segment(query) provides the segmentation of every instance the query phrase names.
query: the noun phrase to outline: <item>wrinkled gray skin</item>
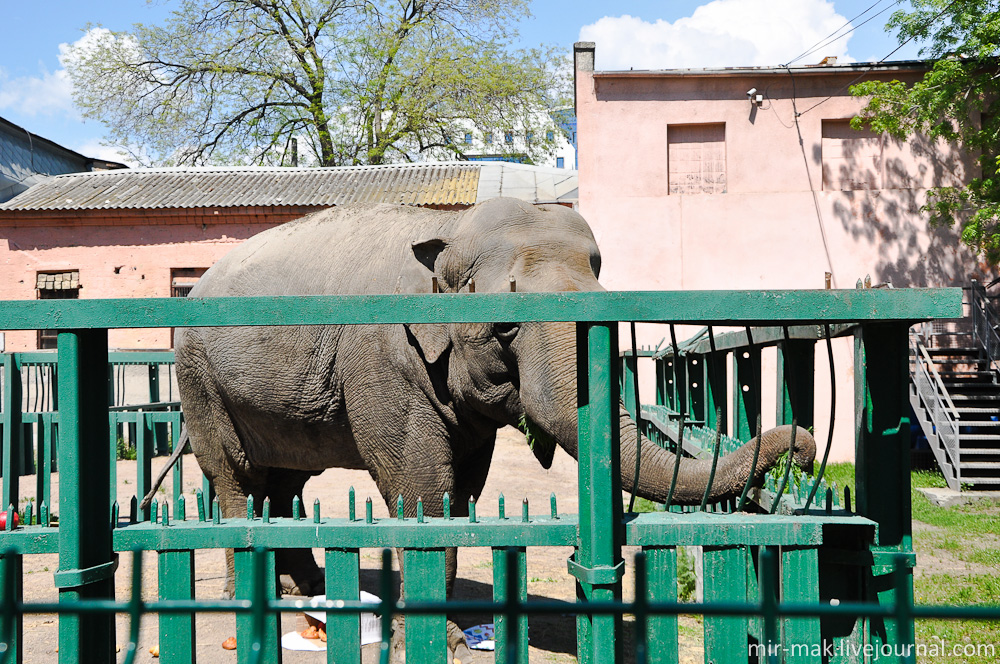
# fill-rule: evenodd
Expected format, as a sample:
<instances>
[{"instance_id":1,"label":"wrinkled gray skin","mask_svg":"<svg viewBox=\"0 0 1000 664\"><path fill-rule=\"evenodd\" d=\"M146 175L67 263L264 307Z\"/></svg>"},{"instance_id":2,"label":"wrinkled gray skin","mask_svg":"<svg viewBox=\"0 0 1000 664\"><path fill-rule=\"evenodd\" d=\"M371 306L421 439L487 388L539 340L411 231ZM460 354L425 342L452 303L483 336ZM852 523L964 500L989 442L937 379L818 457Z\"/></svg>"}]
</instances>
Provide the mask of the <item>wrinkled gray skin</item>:
<instances>
[{"instance_id":1,"label":"wrinkled gray skin","mask_svg":"<svg viewBox=\"0 0 1000 664\"><path fill-rule=\"evenodd\" d=\"M252 493L258 506L269 495L272 515L290 515L292 497L301 493L305 480L329 467L368 469L389 507L402 494L408 516L415 516L417 497L422 497L427 515L441 515L441 495L449 492L454 513L460 515L484 487L494 448L496 431L526 415L574 457L578 456L574 324L520 324L444 324L306 327L203 328L178 330L176 341L177 376L192 447L204 472L213 481L225 517L245 515L245 499ZM472 278L478 292L506 291L513 275L519 291L599 291L600 254L587 222L570 208L499 198L458 213L397 206L345 206L316 213L256 235L215 264L192 290L191 297L400 293L430 293L432 275L438 276L443 292L467 291ZM643 439L638 494L658 502L666 499L674 466L674 455ZM738 495L751 471L752 445L720 458L712 499ZM304 594L322 591L322 578L309 552L282 552L279 564ZM682 460L674 501L700 503L711 462ZM765 433L754 481L758 485L779 454L789 447L790 426ZM622 486L632 486L635 452L635 427L624 408L620 409ZM816 449L811 434L797 430L795 462L810 465ZM455 578L455 555L448 556L448 589Z\"/></svg>"}]
</instances>

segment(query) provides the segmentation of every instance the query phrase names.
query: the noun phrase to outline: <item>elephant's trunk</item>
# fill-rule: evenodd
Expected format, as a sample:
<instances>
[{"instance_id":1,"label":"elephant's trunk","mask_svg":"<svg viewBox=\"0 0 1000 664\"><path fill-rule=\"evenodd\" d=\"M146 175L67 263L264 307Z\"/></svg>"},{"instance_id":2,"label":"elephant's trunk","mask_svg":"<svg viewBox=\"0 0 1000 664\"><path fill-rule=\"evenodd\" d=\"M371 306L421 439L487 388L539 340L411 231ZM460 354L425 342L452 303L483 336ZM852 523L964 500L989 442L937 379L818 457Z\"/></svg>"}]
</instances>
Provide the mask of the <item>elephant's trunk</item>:
<instances>
[{"instance_id":1,"label":"elephant's trunk","mask_svg":"<svg viewBox=\"0 0 1000 664\"><path fill-rule=\"evenodd\" d=\"M716 471L708 497L710 503L740 496L748 478L752 475L751 486L761 486L768 470L773 467L781 454L789 450L792 426L780 426L762 434L757 462L754 466L755 439L735 451L718 459ZM642 436L641 441L640 475L636 491L639 496L658 502L665 502L669 494L676 460L673 454ZM671 500L673 504L700 504L711 476L712 459L697 459L681 457L676 484ZM623 406L620 410L621 459L622 488L631 492L634 481L636 450L636 425ZM816 445L812 435L805 429L796 427L793 459L800 468L810 468L815 456Z\"/></svg>"}]
</instances>

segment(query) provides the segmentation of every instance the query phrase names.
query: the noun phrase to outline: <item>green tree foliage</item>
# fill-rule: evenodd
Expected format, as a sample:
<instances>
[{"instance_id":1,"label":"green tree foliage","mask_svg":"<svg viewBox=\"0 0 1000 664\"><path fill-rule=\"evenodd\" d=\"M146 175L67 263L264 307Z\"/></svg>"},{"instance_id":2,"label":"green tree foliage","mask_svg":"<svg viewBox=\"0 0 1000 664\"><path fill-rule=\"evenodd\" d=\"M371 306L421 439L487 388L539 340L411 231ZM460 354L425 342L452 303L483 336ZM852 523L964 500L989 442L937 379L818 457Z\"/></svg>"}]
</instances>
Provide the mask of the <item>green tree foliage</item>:
<instances>
[{"instance_id":1,"label":"green tree foliage","mask_svg":"<svg viewBox=\"0 0 1000 664\"><path fill-rule=\"evenodd\" d=\"M528 14L526 0L177 0L177 8L164 26L136 25L128 34L95 29L63 58L74 86L74 99L85 116L106 123L110 143L126 147L141 163L167 165L227 163L288 164L291 138L297 138L305 163L329 166L410 161L424 156L462 158L465 132L514 131L541 137L553 125L547 111L565 102L569 71L551 49L510 49L517 22ZM553 148L543 140L528 145L528 158L537 158Z\"/></svg>"},{"instance_id":2,"label":"green tree foliage","mask_svg":"<svg viewBox=\"0 0 1000 664\"><path fill-rule=\"evenodd\" d=\"M852 123L857 128L869 123L872 129L903 139L919 132L933 138L946 139L979 156L980 177L971 178L966 187L943 187L930 190L924 209L935 223L960 224L963 241L993 264L1000 263L1000 173L998 148L1000 83L997 56L1000 51L1000 2L996 0L911 0L912 11L897 11L886 26L896 31L900 42L915 40L926 44L920 55L934 59L932 67L919 82L908 86L899 81L867 81L851 87L853 95L871 97L868 105Z\"/></svg>"}]
</instances>

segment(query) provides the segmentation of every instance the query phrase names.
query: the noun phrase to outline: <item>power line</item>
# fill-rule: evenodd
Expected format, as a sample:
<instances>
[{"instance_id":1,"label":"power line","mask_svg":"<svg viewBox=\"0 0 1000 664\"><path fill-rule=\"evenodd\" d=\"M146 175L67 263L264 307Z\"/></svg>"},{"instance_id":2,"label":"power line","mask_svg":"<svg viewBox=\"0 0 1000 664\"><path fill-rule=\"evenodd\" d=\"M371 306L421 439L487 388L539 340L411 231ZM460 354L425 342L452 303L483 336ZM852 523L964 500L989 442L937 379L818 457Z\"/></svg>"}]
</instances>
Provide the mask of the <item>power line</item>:
<instances>
[{"instance_id":1,"label":"power line","mask_svg":"<svg viewBox=\"0 0 1000 664\"><path fill-rule=\"evenodd\" d=\"M916 30L912 35L902 42L894 49L889 53L878 61L869 65L861 74L826 98L818 102L801 112L797 112L795 118L807 113L828 101L853 85L869 74L875 67L882 64L916 37ZM953 0L926 23L923 27L925 29L935 22L957 3L959 0ZM786 70L791 74L791 70L785 65Z\"/></svg>"},{"instance_id":2,"label":"power line","mask_svg":"<svg viewBox=\"0 0 1000 664\"><path fill-rule=\"evenodd\" d=\"M885 7L875 14L869 17L857 25L853 25L854 22L872 10L878 5L887 0L878 0L862 12L847 22L825 38L798 56L782 66L786 67L791 64L849 35L872 20L883 14L894 6L899 4L901 0L891 0L893 3ZM852 26L851 29L839 34L846 26Z\"/></svg>"}]
</instances>

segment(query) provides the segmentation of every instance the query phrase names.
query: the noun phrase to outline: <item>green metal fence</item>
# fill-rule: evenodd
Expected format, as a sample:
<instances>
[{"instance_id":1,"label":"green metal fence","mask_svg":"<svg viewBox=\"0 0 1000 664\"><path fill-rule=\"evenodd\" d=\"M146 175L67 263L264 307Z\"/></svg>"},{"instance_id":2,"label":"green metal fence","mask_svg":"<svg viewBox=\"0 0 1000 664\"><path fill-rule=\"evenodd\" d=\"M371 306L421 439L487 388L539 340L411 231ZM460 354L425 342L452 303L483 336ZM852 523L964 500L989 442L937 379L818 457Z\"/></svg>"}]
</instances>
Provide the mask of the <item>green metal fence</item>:
<instances>
[{"instance_id":1,"label":"green metal fence","mask_svg":"<svg viewBox=\"0 0 1000 664\"><path fill-rule=\"evenodd\" d=\"M303 610L302 602L276 600L273 550L316 546L325 549L330 642L327 661L360 662L359 610L408 615L407 661L440 663L445 651L445 612L482 611L496 614L498 661L527 661L527 616L551 611L577 615L578 660L588 663L622 661L622 614L635 613L638 661L677 662L677 613L704 613L706 662L791 661L865 661L867 651L889 649L885 661L912 661L914 616L1000 618L998 609L913 607L912 594L907 418L907 328L913 321L960 315L960 290L769 291L519 294L5 302L0 307L0 329L58 329L58 455L61 477L58 528L44 515L39 525L13 527L13 518L0 538L0 649L7 662L22 657L22 618L26 613L59 612L59 660L109 662L115 659L114 611L133 615L132 656L139 616L158 612L164 662L194 661L194 612L236 612L239 661L279 661L279 613ZM221 519L201 494L190 512L182 496L155 509L151 519L124 518L118 506L107 507L114 453L108 443L107 328L327 324L396 324L408 322L498 322L515 320L578 322L579 516L522 507L521 514L460 518L403 518L375 519L357 514L352 495L349 519L324 518L317 504L312 514L272 520L266 502L258 518L250 505L247 519ZM815 509L803 515L623 513L618 465L618 324L619 320L710 325L854 324L855 333L857 509ZM494 602L445 601L445 546L491 547L494 560ZM578 602L527 602L525 561L529 547L573 546L576 552L567 566L578 582ZM403 548L408 577L406 602L395 600L387 567L383 567L381 604L358 603L360 548ZM237 601L194 599L194 551L212 548L236 549ZM159 601L143 602L137 588L139 561L134 562L131 602L114 602L116 555L133 550L156 551L159 559ZM24 604L19 583L24 555L59 553L59 570L53 575L60 601L55 604ZM705 566L705 604L681 604L676 601L677 546L703 546ZM635 603L622 602L622 546L637 545ZM16 455L4 448L3 499L14 510L20 474Z\"/></svg>"}]
</instances>

